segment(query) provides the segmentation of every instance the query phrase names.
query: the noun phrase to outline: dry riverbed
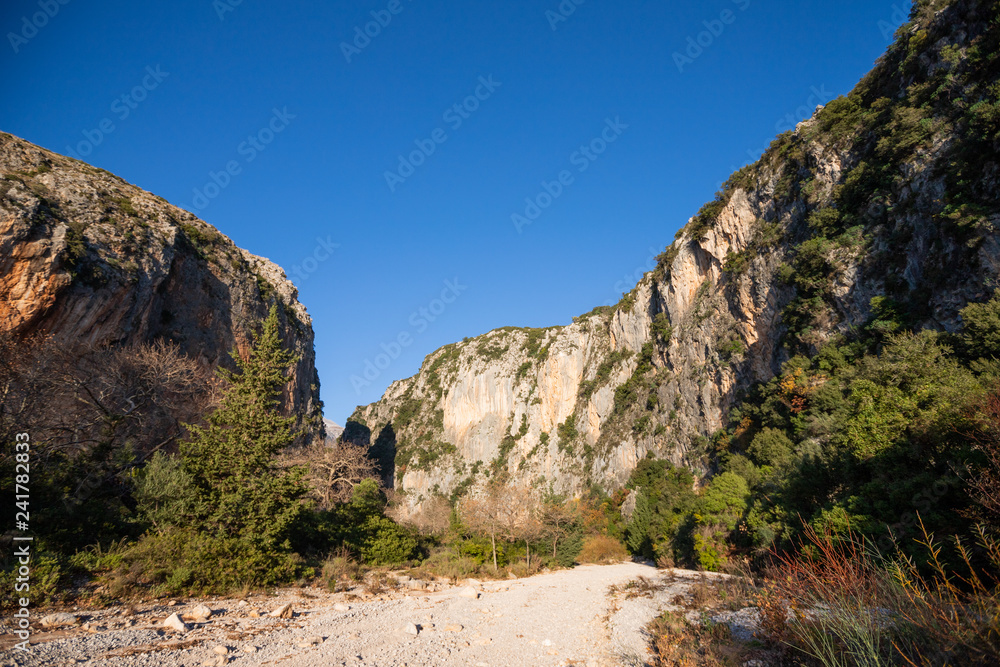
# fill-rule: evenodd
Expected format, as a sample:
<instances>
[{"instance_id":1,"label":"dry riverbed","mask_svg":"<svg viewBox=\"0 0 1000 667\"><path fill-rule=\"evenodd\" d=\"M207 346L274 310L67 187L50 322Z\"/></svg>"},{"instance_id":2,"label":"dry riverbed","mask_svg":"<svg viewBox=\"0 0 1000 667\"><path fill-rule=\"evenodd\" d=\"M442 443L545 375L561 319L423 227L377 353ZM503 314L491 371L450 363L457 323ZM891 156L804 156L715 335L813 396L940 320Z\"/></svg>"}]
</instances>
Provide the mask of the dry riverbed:
<instances>
[{"instance_id":1,"label":"dry riverbed","mask_svg":"<svg viewBox=\"0 0 1000 667\"><path fill-rule=\"evenodd\" d=\"M313 589L285 589L274 595L235 599L206 599L167 601L92 611L72 610L77 624L50 630L36 628L30 654L11 651L10 626L4 628L2 665L103 665L124 667L224 665L301 667L326 665L388 667L491 666L588 666L644 665L649 658L645 625L663 609L682 609L681 598L702 579L700 574L678 570L663 572L644 564L625 562L605 566L589 565L518 579L479 582L472 579L455 586L444 582L402 581L399 587L374 596L358 590L335 594ZM731 625L734 636L749 638L754 618L748 609L718 619ZM184 620L185 629L164 628L164 621L175 613ZM655 582L653 589L637 595L634 581Z\"/></svg>"}]
</instances>

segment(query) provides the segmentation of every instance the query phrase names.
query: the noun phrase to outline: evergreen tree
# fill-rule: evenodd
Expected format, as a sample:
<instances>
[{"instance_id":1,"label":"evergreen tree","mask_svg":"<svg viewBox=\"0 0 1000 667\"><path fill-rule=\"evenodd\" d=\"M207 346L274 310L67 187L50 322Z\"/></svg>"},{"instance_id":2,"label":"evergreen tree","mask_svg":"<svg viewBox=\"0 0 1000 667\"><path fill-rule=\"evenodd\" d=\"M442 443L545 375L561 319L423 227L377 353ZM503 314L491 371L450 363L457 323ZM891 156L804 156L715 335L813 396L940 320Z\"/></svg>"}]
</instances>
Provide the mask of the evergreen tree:
<instances>
[{"instance_id":1,"label":"evergreen tree","mask_svg":"<svg viewBox=\"0 0 1000 667\"><path fill-rule=\"evenodd\" d=\"M209 416L207 428L190 426L191 436L180 448L183 469L191 478L196 490L195 529L221 537L239 538L264 549L272 549L281 545L303 510L300 500L307 489L303 480L304 468L281 470L276 465L275 456L293 441L292 418L284 417L278 411L280 391L287 381L286 373L298 358L283 348L278 331L277 309L273 306L246 360L233 353L238 373L219 368L219 376L229 384L218 409Z\"/></svg>"}]
</instances>

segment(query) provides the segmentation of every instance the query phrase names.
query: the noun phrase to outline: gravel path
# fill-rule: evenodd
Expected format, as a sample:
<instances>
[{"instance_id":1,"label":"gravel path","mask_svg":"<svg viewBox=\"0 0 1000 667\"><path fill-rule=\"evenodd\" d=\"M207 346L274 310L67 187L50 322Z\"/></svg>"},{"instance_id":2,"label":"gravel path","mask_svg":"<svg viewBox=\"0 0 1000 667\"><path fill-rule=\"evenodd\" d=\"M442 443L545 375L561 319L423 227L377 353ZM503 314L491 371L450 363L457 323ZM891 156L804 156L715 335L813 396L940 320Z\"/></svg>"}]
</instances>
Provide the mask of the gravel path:
<instances>
[{"instance_id":1,"label":"gravel path","mask_svg":"<svg viewBox=\"0 0 1000 667\"><path fill-rule=\"evenodd\" d=\"M31 654L2 651L5 665L106 665L116 667L218 665L304 667L325 665L387 667L490 666L587 666L642 665L647 639L641 629L663 605L646 598L623 599L622 594L609 594L610 585L620 586L641 576L655 578L664 576L649 565L627 562L603 566L583 566L522 579L468 583L465 587L410 581L408 587L428 590L399 590L367 599L312 590L281 591L279 595L245 600L191 600L171 607L164 603L144 605L133 612L122 608L76 613L84 625L54 633L34 635ZM161 622L172 612L182 613L201 603L213 610L211 618L182 633L164 629ZM272 618L268 613L289 602L294 610L293 618ZM684 590L680 588L656 597L660 598Z\"/></svg>"}]
</instances>

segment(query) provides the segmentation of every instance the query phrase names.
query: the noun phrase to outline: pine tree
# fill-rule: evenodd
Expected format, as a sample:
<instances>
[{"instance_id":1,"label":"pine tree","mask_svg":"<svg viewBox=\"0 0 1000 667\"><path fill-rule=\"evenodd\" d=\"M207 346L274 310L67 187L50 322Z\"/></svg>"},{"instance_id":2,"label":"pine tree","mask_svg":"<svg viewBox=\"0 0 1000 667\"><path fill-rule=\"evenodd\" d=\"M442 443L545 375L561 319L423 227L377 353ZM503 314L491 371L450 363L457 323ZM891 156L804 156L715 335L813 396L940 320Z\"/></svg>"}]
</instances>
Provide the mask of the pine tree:
<instances>
[{"instance_id":1,"label":"pine tree","mask_svg":"<svg viewBox=\"0 0 1000 667\"><path fill-rule=\"evenodd\" d=\"M208 418L207 428L189 426L192 435L179 448L184 471L190 475L196 488L197 502L195 529L225 538L237 537L267 550L279 547L303 510L300 500L307 489L303 480L305 469L280 470L275 463L276 455L293 441L292 418L282 417L278 410L281 387L287 382L286 373L297 360L296 356L283 348L278 331L277 309L273 306L246 360L232 352L238 373L219 368L219 376L228 384L220 405Z\"/></svg>"}]
</instances>

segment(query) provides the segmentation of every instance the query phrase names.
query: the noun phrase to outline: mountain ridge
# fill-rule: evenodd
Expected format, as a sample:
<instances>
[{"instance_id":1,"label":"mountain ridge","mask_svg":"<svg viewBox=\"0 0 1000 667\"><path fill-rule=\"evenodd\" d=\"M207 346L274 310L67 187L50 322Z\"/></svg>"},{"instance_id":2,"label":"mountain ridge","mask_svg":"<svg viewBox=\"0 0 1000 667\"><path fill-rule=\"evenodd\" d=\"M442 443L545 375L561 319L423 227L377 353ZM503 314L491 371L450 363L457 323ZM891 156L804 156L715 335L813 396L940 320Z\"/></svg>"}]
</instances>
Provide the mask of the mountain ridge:
<instances>
[{"instance_id":1,"label":"mountain ridge","mask_svg":"<svg viewBox=\"0 0 1000 667\"><path fill-rule=\"evenodd\" d=\"M576 495L594 484L608 491L621 486L647 452L707 475L711 469L709 438L726 424L730 410L748 389L775 376L787 360L873 325L891 311L903 311L914 329L958 330L963 305L987 299L1000 269L1000 238L997 234L995 93L989 78L997 54L989 2L920 2L888 51L848 96L837 98L772 143L760 160L734 173L717 196L690 219L648 274L613 308L599 307L568 326L539 330L502 328L430 353L415 376L392 383L381 400L358 409L346 425L344 438L370 446L384 473L413 509L435 494L458 497L504 469L519 483L543 486ZM951 266L969 267L968 275L954 275Z\"/></svg>"},{"instance_id":2,"label":"mountain ridge","mask_svg":"<svg viewBox=\"0 0 1000 667\"><path fill-rule=\"evenodd\" d=\"M271 303L278 305L283 338L299 357L283 396L286 411L299 417L300 426L319 438L323 432L311 318L297 297L297 291L280 267L235 245L231 239L195 216L101 169L45 149L4 132L0 136L0 328L20 338L41 332L64 344L103 345L170 340L205 367L231 366L230 351L246 352Z\"/></svg>"}]
</instances>

